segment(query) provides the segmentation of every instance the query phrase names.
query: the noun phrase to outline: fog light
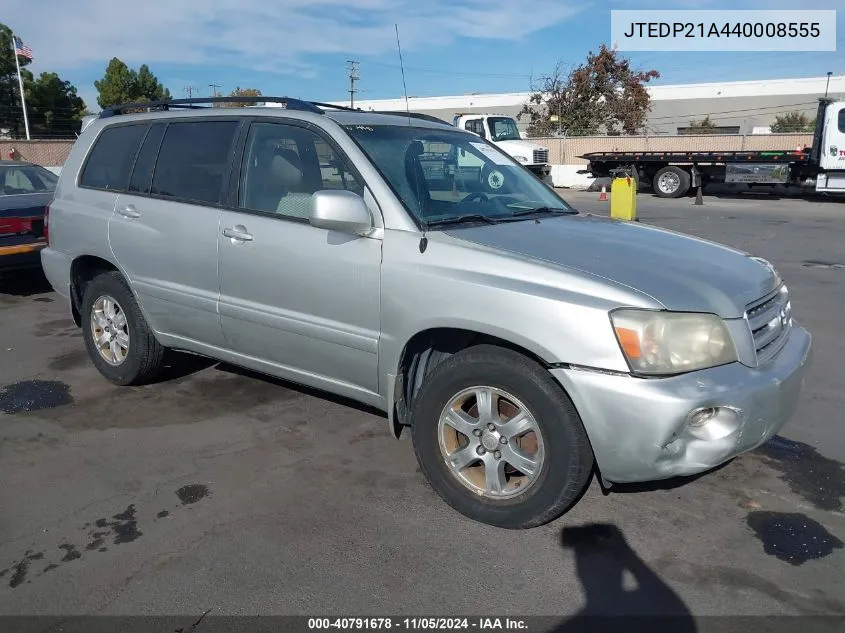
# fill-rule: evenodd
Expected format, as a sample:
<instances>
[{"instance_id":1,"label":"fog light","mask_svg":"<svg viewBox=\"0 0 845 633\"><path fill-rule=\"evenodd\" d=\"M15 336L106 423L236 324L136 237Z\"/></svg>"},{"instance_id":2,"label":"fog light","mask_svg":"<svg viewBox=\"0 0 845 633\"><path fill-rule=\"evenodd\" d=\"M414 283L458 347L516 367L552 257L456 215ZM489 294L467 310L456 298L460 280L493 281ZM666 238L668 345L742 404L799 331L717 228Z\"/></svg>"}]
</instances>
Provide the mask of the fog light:
<instances>
[{"instance_id":1,"label":"fog light","mask_svg":"<svg viewBox=\"0 0 845 633\"><path fill-rule=\"evenodd\" d=\"M688 426L698 428L705 425L716 416L718 409L710 407L711 408L704 408L695 410L688 415Z\"/></svg>"}]
</instances>

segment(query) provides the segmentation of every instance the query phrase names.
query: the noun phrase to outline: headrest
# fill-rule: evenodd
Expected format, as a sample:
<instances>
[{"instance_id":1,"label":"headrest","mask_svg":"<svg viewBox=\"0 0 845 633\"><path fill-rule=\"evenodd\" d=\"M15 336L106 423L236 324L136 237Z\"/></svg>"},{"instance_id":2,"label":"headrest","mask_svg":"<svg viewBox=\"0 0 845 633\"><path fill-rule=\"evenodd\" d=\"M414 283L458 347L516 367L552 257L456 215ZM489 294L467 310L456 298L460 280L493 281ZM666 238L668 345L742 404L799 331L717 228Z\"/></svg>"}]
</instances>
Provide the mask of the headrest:
<instances>
[{"instance_id":1,"label":"headrest","mask_svg":"<svg viewBox=\"0 0 845 633\"><path fill-rule=\"evenodd\" d=\"M407 157L418 157L424 153L424 147L421 141L412 141L407 151Z\"/></svg>"},{"instance_id":2,"label":"headrest","mask_svg":"<svg viewBox=\"0 0 845 633\"><path fill-rule=\"evenodd\" d=\"M283 151L276 154L273 158L271 164L271 171L278 184L285 186L295 186L301 183L303 176L301 165L298 156L293 152L287 151Z\"/></svg>"}]
</instances>

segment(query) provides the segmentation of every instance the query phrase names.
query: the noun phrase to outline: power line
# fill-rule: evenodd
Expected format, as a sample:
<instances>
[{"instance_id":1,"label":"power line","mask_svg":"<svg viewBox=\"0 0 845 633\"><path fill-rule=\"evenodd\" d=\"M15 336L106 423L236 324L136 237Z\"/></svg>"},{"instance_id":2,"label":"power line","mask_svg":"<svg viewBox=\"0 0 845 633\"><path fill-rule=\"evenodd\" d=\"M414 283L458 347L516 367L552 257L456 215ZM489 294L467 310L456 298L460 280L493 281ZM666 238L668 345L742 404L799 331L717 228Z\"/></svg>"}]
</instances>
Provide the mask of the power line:
<instances>
[{"instance_id":1,"label":"power line","mask_svg":"<svg viewBox=\"0 0 845 633\"><path fill-rule=\"evenodd\" d=\"M212 90L212 95L215 99L218 96L217 89L223 86L220 84L213 83L209 83L208 86L213 89ZM214 102L213 107L217 107L218 105L219 104L215 103Z\"/></svg>"},{"instance_id":2,"label":"power line","mask_svg":"<svg viewBox=\"0 0 845 633\"><path fill-rule=\"evenodd\" d=\"M487 77L531 79L531 75L498 73L468 72L457 71L441 69L437 69L414 67L405 67L405 70L412 70L418 72L460 76ZM366 63L371 65L399 69L401 67L397 64L393 64L380 62L374 62L368 61Z\"/></svg>"},{"instance_id":3,"label":"power line","mask_svg":"<svg viewBox=\"0 0 845 633\"><path fill-rule=\"evenodd\" d=\"M358 70L359 62L354 60L346 60L349 67L348 75L349 79L349 83L350 107L354 107L354 96L357 91L355 88L355 82L359 79Z\"/></svg>"}]
</instances>

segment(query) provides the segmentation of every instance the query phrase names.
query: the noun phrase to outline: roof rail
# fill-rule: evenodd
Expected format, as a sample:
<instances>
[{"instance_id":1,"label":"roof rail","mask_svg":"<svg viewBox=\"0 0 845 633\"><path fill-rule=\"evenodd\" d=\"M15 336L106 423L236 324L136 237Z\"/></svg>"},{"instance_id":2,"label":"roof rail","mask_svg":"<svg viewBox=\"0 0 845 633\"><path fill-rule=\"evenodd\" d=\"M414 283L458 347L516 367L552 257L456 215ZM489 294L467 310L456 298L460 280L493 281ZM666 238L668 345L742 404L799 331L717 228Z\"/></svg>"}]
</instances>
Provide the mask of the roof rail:
<instances>
[{"instance_id":1,"label":"roof rail","mask_svg":"<svg viewBox=\"0 0 845 633\"><path fill-rule=\"evenodd\" d=\"M305 111L320 114L325 113L317 104L293 98L285 97L220 96L222 97L209 97L163 100L138 103L121 104L104 108L98 118L106 118L120 114L130 110L146 109L151 110L169 110L173 108L196 109L209 107L199 104L232 103L254 104L265 103L273 103L285 105L285 109Z\"/></svg>"},{"instance_id":2,"label":"roof rail","mask_svg":"<svg viewBox=\"0 0 845 633\"><path fill-rule=\"evenodd\" d=\"M413 118L441 124L452 127L448 122L434 116L415 112L399 111L370 111L370 113L375 114L392 115Z\"/></svg>"},{"instance_id":3,"label":"roof rail","mask_svg":"<svg viewBox=\"0 0 845 633\"><path fill-rule=\"evenodd\" d=\"M363 112L362 108L357 108L346 106L328 103L320 102L309 102L313 105L323 108L339 110L359 112Z\"/></svg>"}]
</instances>

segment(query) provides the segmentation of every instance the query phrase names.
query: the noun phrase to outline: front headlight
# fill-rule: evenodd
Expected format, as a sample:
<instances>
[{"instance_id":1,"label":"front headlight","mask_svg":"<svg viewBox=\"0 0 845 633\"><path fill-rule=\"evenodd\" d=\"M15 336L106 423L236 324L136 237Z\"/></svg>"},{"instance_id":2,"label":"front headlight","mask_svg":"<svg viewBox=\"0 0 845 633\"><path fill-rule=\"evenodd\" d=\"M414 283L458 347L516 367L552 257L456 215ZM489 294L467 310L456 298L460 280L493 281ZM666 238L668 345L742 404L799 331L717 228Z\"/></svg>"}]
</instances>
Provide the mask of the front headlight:
<instances>
[{"instance_id":1,"label":"front headlight","mask_svg":"<svg viewBox=\"0 0 845 633\"><path fill-rule=\"evenodd\" d=\"M737 360L737 353L729 332L723 320L716 315L703 313L681 313L632 309L620 309L610 312L610 318L620 346L633 373L645 375L672 375L727 364Z\"/></svg>"},{"instance_id":2,"label":"front headlight","mask_svg":"<svg viewBox=\"0 0 845 633\"><path fill-rule=\"evenodd\" d=\"M526 163L528 162L528 158L524 156L519 155L515 155L513 158L518 161L522 163Z\"/></svg>"}]
</instances>

